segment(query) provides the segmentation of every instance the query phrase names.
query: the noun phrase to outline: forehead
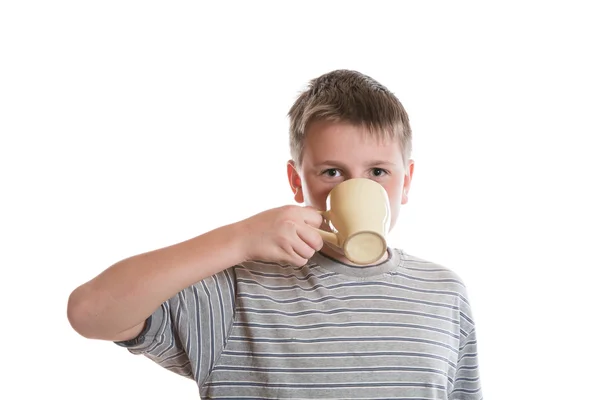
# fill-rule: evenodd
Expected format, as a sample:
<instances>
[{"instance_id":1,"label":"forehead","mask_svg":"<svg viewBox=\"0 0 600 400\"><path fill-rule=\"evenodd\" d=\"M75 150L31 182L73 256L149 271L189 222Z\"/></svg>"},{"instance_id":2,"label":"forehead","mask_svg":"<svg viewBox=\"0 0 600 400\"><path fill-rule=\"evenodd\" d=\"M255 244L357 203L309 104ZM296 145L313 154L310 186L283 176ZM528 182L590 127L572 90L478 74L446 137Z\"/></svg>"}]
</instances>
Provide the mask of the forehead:
<instances>
[{"instance_id":1,"label":"forehead","mask_svg":"<svg viewBox=\"0 0 600 400\"><path fill-rule=\"evenodd\" d=\"M303 162L318 163L327 160L336 160L342 162L370 162L374 159L396 163L402 162L402 155L400 143L397 138L389 138L383 133L370 132L367 128L343 122L319 121L311 124L306 132L303 155Z\"/></svg>"}]
</instances>

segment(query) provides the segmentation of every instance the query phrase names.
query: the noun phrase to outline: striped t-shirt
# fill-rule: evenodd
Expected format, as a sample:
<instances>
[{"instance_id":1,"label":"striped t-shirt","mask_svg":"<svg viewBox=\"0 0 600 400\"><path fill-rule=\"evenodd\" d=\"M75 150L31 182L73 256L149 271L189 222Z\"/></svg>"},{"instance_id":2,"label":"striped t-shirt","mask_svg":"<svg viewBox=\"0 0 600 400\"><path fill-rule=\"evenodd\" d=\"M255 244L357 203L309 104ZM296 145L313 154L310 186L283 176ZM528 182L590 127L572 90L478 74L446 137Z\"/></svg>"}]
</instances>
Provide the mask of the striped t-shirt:
<instances>
[{"instance_id":1,"label":"striped t-shirt","mask_svg":"<svg viewBox=\"0 0 600 400\"><path fill-rule=\"evenodd\" d=\"M474 324L464 284L456 274L446 268L408 255L399 250L390 249L388 261L374 266L348 266L317 252L303 268L259 262L245 263L220 272L182 291L166 302L148 319L144 330L136 339L118 343L136 354L143 354L167 369L195 380L202 399L282 399L287 398L374 399L481 399Z\"/></svg>"}]
</instances>

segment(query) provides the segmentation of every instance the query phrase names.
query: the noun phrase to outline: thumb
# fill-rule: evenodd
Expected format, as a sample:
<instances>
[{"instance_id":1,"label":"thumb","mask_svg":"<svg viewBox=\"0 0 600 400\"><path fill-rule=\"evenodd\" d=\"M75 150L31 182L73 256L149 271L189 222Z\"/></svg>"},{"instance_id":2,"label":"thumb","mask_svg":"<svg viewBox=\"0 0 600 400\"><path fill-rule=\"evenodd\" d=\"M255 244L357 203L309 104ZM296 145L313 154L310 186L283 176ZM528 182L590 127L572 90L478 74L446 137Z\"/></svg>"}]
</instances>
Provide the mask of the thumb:
<instances>
[{"instance_id":1,"label":"thumb","mask_svg":"<svg viewBox=\"0 0 600 400\"><path fill-rule=\"evenodd\" d=\"M322 212L311 206L304 207L303 218L305 223L315 228L319 228L323 222Z\"/></svg>"}]
</instances>

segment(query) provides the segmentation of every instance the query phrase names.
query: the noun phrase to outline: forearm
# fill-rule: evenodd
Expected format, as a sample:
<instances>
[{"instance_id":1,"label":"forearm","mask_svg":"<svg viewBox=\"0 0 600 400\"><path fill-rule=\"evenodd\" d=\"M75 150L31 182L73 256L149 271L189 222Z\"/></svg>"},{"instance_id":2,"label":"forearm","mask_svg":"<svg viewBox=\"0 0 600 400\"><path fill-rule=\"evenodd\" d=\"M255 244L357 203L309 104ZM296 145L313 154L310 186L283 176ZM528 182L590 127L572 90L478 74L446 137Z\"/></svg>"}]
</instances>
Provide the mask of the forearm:
<instances>
[{"instance_id":1,"label":"forearm","mask_svg":"<svg viewBox=\"0 0 600 400\"><path fill-rule=\"evenodd\" d=\"M219 228L181 243L128 258L115 264L90 281L75 289L69 298L68 317L74 329L83 336L90 338L112 340L119 338L119 334L140 324L158 308L162 303L190 285L243 261L245 256L243 248L244 233L237 223Z\"/></svg>"}]
</instances>

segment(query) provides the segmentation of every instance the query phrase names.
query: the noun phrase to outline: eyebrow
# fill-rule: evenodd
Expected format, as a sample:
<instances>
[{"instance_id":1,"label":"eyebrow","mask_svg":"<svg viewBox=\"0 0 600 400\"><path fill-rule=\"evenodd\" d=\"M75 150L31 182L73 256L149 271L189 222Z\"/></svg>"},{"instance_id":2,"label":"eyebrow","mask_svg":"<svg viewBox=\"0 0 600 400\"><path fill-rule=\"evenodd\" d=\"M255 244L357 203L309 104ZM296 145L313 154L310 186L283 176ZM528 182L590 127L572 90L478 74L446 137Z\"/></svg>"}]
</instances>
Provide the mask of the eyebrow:
<instances>
[{"instance_id":1,"label":"eyebrow","mask_svg":"<svg viewBox=\"0 0 600 400\"><path fill-rule=\"evenodd\" d=\"M397 164L392 162L380 160L373 160L366 163L367 167L382 166L394 166ZM326 160L326 161L316 164L317 167L330 166L341 167L343 168L347 166L343 163L338 161L332 160Z\"/></svg>"},{"instance_id":2,"label":"eyebrow","mask_svg":"<svg viewBox=\"0 0 600 400\"><path fill-rule=\"evenodd\" d=\"M396 163L388 161L380 160L373 160L366 164L369 166L395 166L396 164Z\"/></svg>"}]
</instances>

